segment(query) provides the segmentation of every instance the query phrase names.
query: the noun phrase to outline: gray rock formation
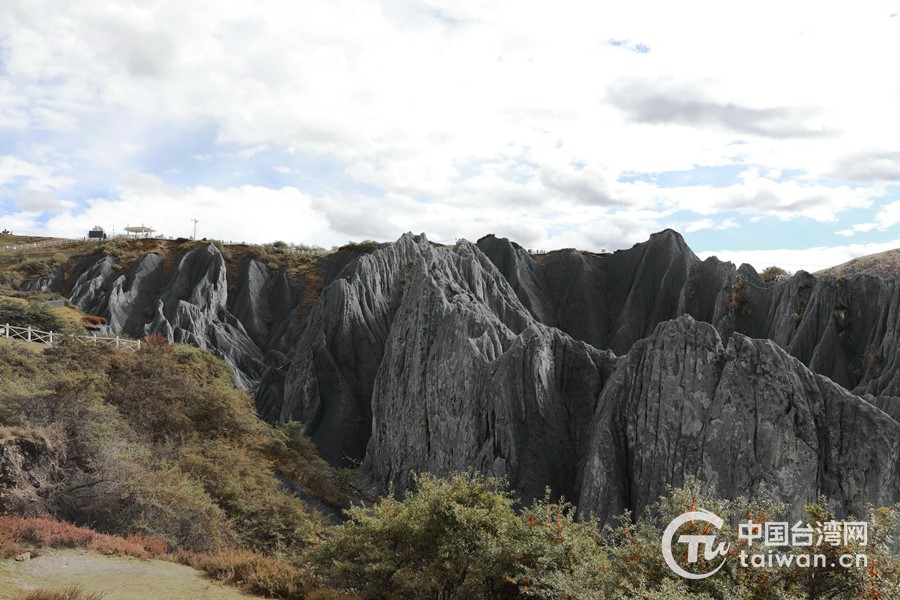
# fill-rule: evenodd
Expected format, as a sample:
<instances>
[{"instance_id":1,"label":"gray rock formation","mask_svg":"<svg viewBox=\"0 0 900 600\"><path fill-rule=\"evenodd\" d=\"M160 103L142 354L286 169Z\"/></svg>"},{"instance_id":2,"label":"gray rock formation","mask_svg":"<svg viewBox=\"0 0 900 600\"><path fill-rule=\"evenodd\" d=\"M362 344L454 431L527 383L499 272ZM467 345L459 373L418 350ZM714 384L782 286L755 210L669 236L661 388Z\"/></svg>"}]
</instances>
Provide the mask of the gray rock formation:
<instances>
[{"instance_id":1,"label":"gray rock formation","mask_svg":"<svg viewBox=\"0 0 900 600\"><path fill-rule=\"evenodd\" d=\"M163 258L160 254L150 253L143 256L129 268L126 274L120 276L113 281L108 292L96 311L102 315L107 315L109 325L114 332L140 338L146 320L153 303L162 287L163 279Z\"/></svg>"},{"instance_id":2,"label":"gray rock formation","mask_svg":"<svg viewBox=\"0 0 900 600\"><path fill-rule=\"evenodd\" d=\"M735 266L712 258L702 261L693 254L677 233L667 229L631 249L604 256L563 250L538 257L539 261L511 242L488 236L477 244L499 268L534 317L596 347L623 354L638 340L650 334L659 323L686 314L713 325L725 339L736 331L754 338L769 338L813 370L858 393L900 396L900 356L896 351L900 342L900 291L896 281L861 275L846 279L826 275L818 278L802 271L785 281L767 285L750 265Z\"/></svg>"},{"instance_id":3,"label":"gray rock formation","mask_svg":"<svg viewBox=\"0 0 900 600\"><path fill-rule=\"evenodd\" d=\"M754 494L763 483L778 497L791 503L794 514L823 494L857 515L864 514L865 503L890 504L900 499L900 424L886 413L820 375L816 375L769 340L754 340L735 333L725 348L714 327L686 316L660 324L652 336L635 344L601 396L593 426L590 447L584 461L579 510L606 518L627 509L638 512L663 494L666 483L679 484L690 474L712 484L723 497Z\"/></svg>"},{"instance_id":4,"label":"gray rock formation","mask_svg":"<svg viewBox=\"0 0 900 600\"><path fill-rule=\"evenodd\" d=\"M147 253L131 264L119 264L112 255L91 256L75 266L71 284L64 281L59 269L49 278L31 280L21 287L28 290L45 289L66 294L70 302L85 312L105 317L108 321L110 333L140 338L157 332L171 341L188 343L206 348L224 359L233 373L237 386L252 390L256 389L267 368L264 354L274 345L284 352L296 338L290 336L297 333L290 321L296 321L295 311L298 299L295 287L283 271L274 273L256 261L247 258L240 266L233 299L229 297L229 284L226 262L215 245L209 244L179 256L167 273L165 257L156 253Z\"/></svg>"},{"instance_id":5,"label":"gray rock formation","mask_svg":"<svg viewBox=\"0 0 900 600\"><path fill-rule=\"evenodd\" d=\"M34 292L58 291L63 286L65 277L64 268L60 265L53 268L48 274L27 279L20 284L19 289L23 291Z\"/></svg>"},{"instance_id":6,"label":"gray rock formation","mask_svg":"<svg viewBox=\"0 0 900 600\"><path fill-rule=\"evenodd\" d=\"M602 255L565 250L534 257L512 242L491 236L447 249L411 233L371 251L347 250L319 259L301 273L270 269L249 257L229 265L213 244L167 259L151 254L130 265L117 265L111 257L95 257L76 267L68 283L60 276L28 284L65 292L81 309L107 317L114 332L135 335L152 332L209 349L227 361L239 385L255 391L258 413L269 421L302 420L322 455L334 464L362 464L364 479L379 491L407 489L414 471L444 472L470 467L506 477L525 500L541 495L548 485L554 494L580 500L580 510L607 517L626 508L638 510L690 473L712 483L723 495L752 494L763 483L796 507L824 492L857 513L863 503L900 500L896 474L900 381L900 292L896 281L861 275L846 279L798 273L786 281L766 284L751 266L697 258L676 232L664 231L628 250Z\"/></svg>"},{"instance_id":7,"label":"gray rock formation","mask_svg":"<svg viewBox=\"0 0 900 600\"><path fill-rule=\"evenodd\" d=\"M431 246L423 236L405 235L394 245L353 262L325 291L310 316L289 375L283 419L302 419L323 455L330 460L364 460L363 473L378 490L409 488L414 471L444 472L472 467L506 478L527 499L542 495L546 486L571 497L575 490L577 461L587 444L587 431L601 387L615 365L615 357L535 321L499 272L474 245L461 241L453 250Z\"/></svg>"},{"instance_id":8,"label":"gray rock formation","mask_svg":"<svg viewBox=\"0 0 900 600\"><path fill-rule=\"evenodd\" d=\"M145 326L145 334L158 333L167 337L170 342L186 343L210 350L222 358L233 372L237 386L254 390L264 370L263 355L239 320L227 309L228 293L226 266L224 259L215 245L209 244L181 256L167 286L163 290L157 300L153 320Z\"/></svg>"},{"instance_id":9,"label":"gray rock formation","mask_svg":"<svg viewBox=\"0 0 900 600\"><path fill-rule=\"evenodd\" d=\"M83 311L88 312L103 299L103 294L108 290L110 283L117 277L114 269L115 259L111 256L102 256L89 261L83 268L74 283L69 294L69 301Z\"/></svg>"}]
</instances>

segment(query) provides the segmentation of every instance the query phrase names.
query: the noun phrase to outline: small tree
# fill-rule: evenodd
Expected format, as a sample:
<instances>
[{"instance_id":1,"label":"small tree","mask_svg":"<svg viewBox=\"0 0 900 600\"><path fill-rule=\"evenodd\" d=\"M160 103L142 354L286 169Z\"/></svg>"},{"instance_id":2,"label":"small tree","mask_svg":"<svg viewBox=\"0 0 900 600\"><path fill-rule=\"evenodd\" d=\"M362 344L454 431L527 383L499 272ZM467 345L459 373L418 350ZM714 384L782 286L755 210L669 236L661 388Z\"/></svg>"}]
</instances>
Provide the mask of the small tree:
<instances>
[{"instance_id":1,"label":"small tree","mask_svg":"<svg viewBox=\"0 0 900 600\"><path fill-rule=\"evenodd\" d=\"M766 268L762 271L761 275L764 281L768 283L774 283L784 281L790 278L791 274L790 272L780 267L772 265Z\"/></svg>"}]
</instances>

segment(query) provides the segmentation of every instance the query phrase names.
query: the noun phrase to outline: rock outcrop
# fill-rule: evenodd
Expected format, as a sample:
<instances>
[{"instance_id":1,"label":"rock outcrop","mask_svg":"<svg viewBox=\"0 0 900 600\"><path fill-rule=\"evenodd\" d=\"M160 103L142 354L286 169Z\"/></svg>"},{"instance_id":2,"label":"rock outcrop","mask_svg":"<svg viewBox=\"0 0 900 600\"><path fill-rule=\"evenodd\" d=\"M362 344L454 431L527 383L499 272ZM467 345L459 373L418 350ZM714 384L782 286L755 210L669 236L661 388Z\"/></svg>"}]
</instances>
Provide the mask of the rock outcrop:
<instances>
[{"instance_id":1,"label":"rock outcrop","mask_svg":"<svg viewBox=\"0 0 900 600\"><path fill-rule=\"evenodd\" d=\"M113 281L111 287L96 312L107 317L111 329L117 333L137 337L142 333L149 312L163 285L163 258L160 254L150 253L143 256L129 268L126 274L120 276Z\"/></svg>"},{"instance_id":2,"label":"rock outcrop","mask_svg":"<svg viewBox=\"0 0 900 600\"><path fill-rule=\"evenodd\" d=\"M814 502L823 494L841 505L845 511L863 515L866 503L889 504L900 498L900 424L879 408L810 370L771 341L754 340L735 333L724 347L715 328L685 316L660 324L652 336L635 344L601 396L583 469L579 511L605 518L628 509L638 513L664 493L666 484L680 484L689 474L713 485L723 497L753 496L763 484L775 496L789 502L796 517L804 504Z\"/></svg>"},{"instance_id":3,"label":"rock outcrop","mask_svg":"<svg viewBox=\"0 0 900 600\"><path fill-rule=\"evenodd\" d=\"M180 256L173 275L157 300L152 321L145 326L145 334L162 334L171 342L185 343L209 349L222 358L233 372L237 386L254 390L264 370L263 356L259 348L254 344L243 325L227 308L228 295L227 270L224 259L215 245L209 244Z\"/></svg>"},{"instance_id":4,"label":"rock outcrop","mask_svg":"<svg viewBox=\"0 0 900 600\"><path fill-rule=\"evenodd\" d=\"M47 289L66 294L70 302L87 313L106 317L111 333L138 338L157 333L172 342L187 343L208 349L226 361L239 387L255 391L278 357L267 360L266 353L290 351L296 338L297 305L301 295L298 288L282 269L274 271L250 257L238 264L236 281L230 283L227 262L214 244L207 244L172 258L172 264L167 265L166 257L156 252L147 253L130 264L122 264L112 255L91 255L75 267L71 283L67 283L56 270L51 277L27 282L23 289Z\"/></svg>"},{"instance_id":5,"label":"rock outcrop","mask_svg":"<svg viewBox=\"0 0 900 600\"><path fill-rule=\"evenodd\" d=\"M650 334L658 324L685 314L713 325L724 339L736 332L755 338L769 338L813 370L860 394L900 396L900 294L897 281L862 275L846 279L824 275L819 278L802 271L783 282L766 284L750 265L735 266L712 257L701 262L674 230L654 234L648 242L606 256L567 250L534 257L510 241L487 236L477 243L511 283L518 297L536 319L596 347L623 354L638 340Z\"/></svg>"}]
</instances>

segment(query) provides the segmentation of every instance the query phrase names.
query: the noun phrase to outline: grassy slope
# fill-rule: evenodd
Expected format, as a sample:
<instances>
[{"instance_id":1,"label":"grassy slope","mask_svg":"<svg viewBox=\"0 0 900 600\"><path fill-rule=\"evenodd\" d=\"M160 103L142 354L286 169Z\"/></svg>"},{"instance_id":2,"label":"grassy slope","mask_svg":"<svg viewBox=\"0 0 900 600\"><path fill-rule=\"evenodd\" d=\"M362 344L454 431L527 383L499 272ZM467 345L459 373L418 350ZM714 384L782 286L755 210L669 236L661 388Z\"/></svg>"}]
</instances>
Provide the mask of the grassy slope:
<instances>
[{"instance_id":1,"label":"grassy slope","mask_svg":"<svg viewBox=\"0 0 900 600\"><path fill-rule=\"evenodd\" d=\"M881 277L886 279L900 277L900 249L893 249L887 251L857 258L833 267L816 272L816 275L831 275L837 277L849 277L860 274L866 274Z\"/></svg>"},{"instance_id":2,"label":"grassy slope","mask_svg":"<svg viewBox=\"0 0 900 600\"><path fill-rule=\"evenodd\" d=\"M212 600L234 600L259 597L224 586L209 579L201 572L186 566L159 560L144 560L122 556L107 556L81 550L50 550L27 562L17 562L11 559L0 561L0 600L12 599L18 591L28 591L40 588L56 588L78 583L82 584L86 592L98 591L105 592L105 600L171 600L179 598L202 598Z\"/></svg>"}]
</instances>

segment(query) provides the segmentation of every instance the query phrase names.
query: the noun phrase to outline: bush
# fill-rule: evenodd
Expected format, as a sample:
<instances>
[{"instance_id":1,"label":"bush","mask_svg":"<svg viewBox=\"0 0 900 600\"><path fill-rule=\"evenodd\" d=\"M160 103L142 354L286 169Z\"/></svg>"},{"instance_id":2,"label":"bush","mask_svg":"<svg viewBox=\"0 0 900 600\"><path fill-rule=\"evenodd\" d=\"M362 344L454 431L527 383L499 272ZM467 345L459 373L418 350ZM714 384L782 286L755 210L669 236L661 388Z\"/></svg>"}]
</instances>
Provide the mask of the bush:
<instances>
[{"instance_id":1,"label":"bush","mask_svg":"<svg viewBox=\"0 0 900 600\"><path fill-rule=\"evenodd\" d=\"M291 244L281 241L277 241L271 244L257 245L249 245L246 252L246 256L264 264L270 269L275 270L282 268L294 268L314 261L312 254L317 254L322 248L300 244Z\"/></svg>"},{"instance_id":2,"label":"bush","mask_svg":"<svg viewBox=\"0 0 900 600\"><path fill-rule=\"evenodd\" d=\"M319 456L312 441L303 434L301 423L294 421L290 421L273 431L267 452L275 463L279 471L288 477L317 499L335 508L345 508L349 506L348 495L352 485Z\"/></svg>"},{"instance_id":3,"label":"bush","mask_svg":"<svg viewBox=\"0 0 900 600\"><path fill-rule=\"evenodd\" d=\"M749 544L737 538L737 521L751 520L756 523L772 521L787 513L787 506L768 497L764 488L760 490L756 499L739 498L724 501L691 477L681 488L672 488L635 523L629 514L621 515L617 525L608 527L604 532L603 545L612 567L605 578L602 597L633 598L703 598L726 599L735 598L797 600L812 598L893 598L900 583L900 561L889 541L900 531L900 507L870 509L865 517L869 524L868 546L783 546L778 551L795 555L813 553L865 553L869 556L870 568L808 568L796 566L773 568L742 568L737 557ZM664 563L660 550L660 542L664 528L678 515L699 508L707 509L723 518L726 525L717 536L717 541L729 544L728 558L720 571L714 577L698 580L684 580L674 574ZM825 507L825 499L805 507L804 523L812 527L836 518ZM701 557L697 565L699 572L709 572L712 566ZM700 525L694 524L695 530L682 533L703 533ZM836 556L832 554L826 561L829 565Z\"/></svg>"},{"instance_id":4,"label":"bush","mask_svg":"<svg viewBox=\"0 0 900 600\"><path fill-rule=\"evenodd\" d=\"M229 515L230 525L244 547L273 556L278 556L291 561L298 561L303 550L317 541L318 520L302 503L284 491L269 465L259 455L223 441L203 443L194 450L185 453L180 463L181 470L200 483L209 495Z\"/></svg>"},{"instance_id":5,"label":"bush","mask_svg":"<svg viewBox=\"0 0 900 600\"><path fill-rule=\"evenodd\" d=\"M101 346L55 347L30 356L0 346L0 371L5 392L0 411L5 427L0 430L0 439L26 436L34 439L52 434L52 441L30 444L29 467L38 466L45 481L37 487L23 487L20 496L41 499L33 507L77 523L89 523L103 531L123 535L136 533L160 538L168 544L197 551L215 551L235 544L297 560L306 546L314 542L321 523L275 476L276 464L269 451L274 442L272 429L257 418L250 396L234 388L227 366L204 350L174 344L162 352L150 348L137 353L115 352ZM315 462L315 451L308 446L306 460ZM292 455L283 458L286 465L293 459Z\"/></svg>"},{"instance_id":6,"label":"bush","mask_svg":"<svg viewBox=\"0 0 900 600\"><path fill-rule=\"evenodd\" d=\"M774 283L784 281L790 278L791 274L790 272L780 267L772 265L764 269L761 274L763 280L768 283Z\"/></svg>"},{"instance_id":7,"label":"bush","mask_svg":"<svg viewBox=\"0 0 900 600\"><path fill-rule=\"evenodd\" d=\"M403 501L385 497L370 510L355 508L348 511L349 521L335 529L315 555L315 560L327 580L337 587L354 589L371 598L487 598L558 597L589 591L591 582L603 564L595 539L595 525L575 523L570 505L543 502L517 516L514 501L500 480L471 473L453 475L444 480L425 474L416 478L416 490L409 493Z\"/></svg>"},{"instance_id":8,"label":"bush","mask_svg":"<svg viewBox=\"0 0 900 600\"><path fill-rule=\"evenodd\" d=\"M750 299L747 284L743 279L737 279L727 296L726 303L727 308L735 312L739 312L746 317L752 315L752 308L750 304Z\"/></svg>"},{"instance_id":9,"label":"bush","mask_svg":"<svg viewBox=\"0 0 900 600\"><path fill-rule=\"evenodd\" d=\"M0 324L8 324L20 327L32 327L38 330L59 332L65 330L66 326L65 322L46 306L41 304L33 304L22 300L4 299L0 301Z\"/></svg>"},{"instance_id":10,"label":"bush","mask_svg":"<svg viewBox=\"0 0 900 600\"><path fill-rule=\"evenodd\" d=\"M351 241L339 248L338 251L344 251L363 254L375 251L381 245L374 240L368 239L360 242L353 242Z\"/></svg>"},{"instance_id":11,"label":"bush","mask_svg":"<svg viewBox=\"0 0 900 600\"><path fill-rule=\"evenodd\" d=\"M868 369L876 376L880 376L884 368L884 359L879 349L873 345L870 345L864 352L863 358Z\"/></svg>"}]
</instances>

